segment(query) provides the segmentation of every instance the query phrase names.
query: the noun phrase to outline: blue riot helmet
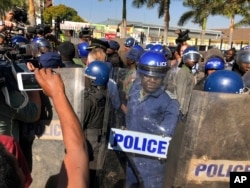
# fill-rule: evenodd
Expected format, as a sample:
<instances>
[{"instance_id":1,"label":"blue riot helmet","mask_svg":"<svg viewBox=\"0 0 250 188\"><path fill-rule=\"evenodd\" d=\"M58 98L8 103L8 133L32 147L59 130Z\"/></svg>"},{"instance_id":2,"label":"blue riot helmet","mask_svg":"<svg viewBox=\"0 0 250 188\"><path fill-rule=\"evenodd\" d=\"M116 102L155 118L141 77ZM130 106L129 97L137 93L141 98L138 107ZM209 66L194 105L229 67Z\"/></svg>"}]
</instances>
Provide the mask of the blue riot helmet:
<instances>
[{"instance_id":1,"label":"blue riot helmet","mask_svg":"<svg viewBox=\"0 0 250 188\"><path fill-rule=\"evenodd\" d=\"M38 48L44 47L45 48L49 48L50 49L52 47L50 42L46 39L45 38L41 38L37 43L38 43Z\"/></svg>"},{"instance_id":2,"label":"blue riot helmet","mask_svg":"<svg viewBox=\"0 0 250 188\"><path fill-rule=\"evenodd\" d=\"M136 40L134 38L130 37L126 39L124 44L126 48L127 47L129 48L132 47L136 44Z\"/></svg>"},{"instance_id":3,"label":"blue riot helmet","mask_svg":"<svg viewBox=\"0 0 250 188\"><path fill-rule=\"evenodd\" d=\"M11 38L11 42L12 46L16 46L18 44L28 44L29 42L29 40L22 36L15 36Z\"/></svg>"},{"instance_id":4,"label":"blue riot helmet","mask_svg":"<svg viewBox=\"0 0 250 188\"><path fill-rule=\"evenodd\" d=\"M133 45L133 49L135 49L139 51L140 56L145 52L142 46L141 46L137 44L134 46Z\"/></svg>"},{"instance_id":5,"label":"blue riot helmet","mask_svg":"<svg viewBox=\"0 0 250 188\"><path fill-rule=\"evenodd\" d=\"M185 64L190 61L195 62L196 62L196 63L200 61L201 56L196 47L194 46L190 46L186 48L183 53L182 60L183 58L183 63Z\"/></svg>"},{"instance_id":6,"label":"blue riot helmet","mask_svg":"<svg viewBox=\"0 0 250 188\"><path fill-rule=\"evenodd\" d=\"M33 57L41 56L39 55L41 54L38 47L39 42L43 39L45 38L42 37L35 37L31 42L32 53Z\"/></svg>"},{"instance_id":7,"label":"blue riot helmet","mask_svg":"<svg viewBox=\"0 0 250 188\"><path fill-rule=\"evenodd\" d=\"M150 52L146 52L141 56L137 65L137 71L141 74L147 75L148 76L159 77L163 77L165 76L167 71L170 69L170 65L169 65L165 56L160 53L149 51Z\"/></svg>"},{"instance_id":8,"label":"blue riot helmet","mask_svg":"<svg viewBox=\"0 0 250 188\"><path fill-rule=\"evenodd\" d=\"M205 73L209 70L223 70L224 68L224 64L225 64L223 59L222 59L218 57L213 57L209 58L205 64Z\"/></svg>"},{"instance_id":9,"label":"blue riot helmet","mask_svg":"<svg viewBox=\"0 0 250 188\"><path fill-rule=\"evenodd\" d=\"M83 42L79 44L78 43L77 48L79 57L83 58L87 58L87 57L89 53L88 46L89 48L89 43L87 42Z\"/></svg>"},{"instance_id":10,"label":"blue riot helmet","mask_svg":"<svg viewBox=\"0 0 250 188\"><path fill-rule=\"evenodd\" d=\"M52 46L50 42L51 41L46 40L48 39L42 38L40 40L39 39L37 43L38 51L43 54L44 53L48 52L52 50Z\"/></svg>"},{"instance_id":11,"label":"blue riot helmet","mask_svg":"<svg viewBox=\"0 0 250 188\"><path fill-rule=\"evenodd\" d=\"M153 45L150 50L151 51L155 51L155 52L163 54L165 57L170 58L172 57L172 53L170 49L165 46L160 44L155 44L157 45Z\"/></svg>"},{"instance_id":12,"label":"blue riot helmet","mask_svg":"<svg viewBox=\"0 0 250 188\"><path fill-rule=\"evenodd\" d=\"M164 50L165 50L164 46L160 44L156 44L151 47L151 51L152 51L164 54Z\"/></svg>"},{"instance_id":13,"label":"blue riot helmet","mask_svg":"<svg viewBox=\"0 0 250 188\"><path fill-rule=\"evenodd\" d=\"M211 92L231 93L242 93L244 88L244 85L243 80L239 74L235 72L227 70L219 70L209 75L205 81L204 87L204 91Z\"/></svg>"},{"instance_id":14,"label":"blue riot helmet","mask_svg":"<svg viewBox=\"0 0 250 188\"><path fill-rule=\"evenodd\" d=\"M90 78L92 85L99 86L106 86L109 80L109 76L110 70L107 64L104 63L106 62L98 61L94 61L89 64L88 65L85 70L85 76L89 78Z\"/></svg>"},{"instance_id":15,"label":"blue riot helmet","mask_svg":"<svg viewBox=\"0 0 250 188\"><path fill-rule=\"evenodd\" d=\"M144 51L143 47L137 44L132 47L134 48L141 52L145 52Z\"/></svg>"},{"instance_id":16,"label":"blue riot helmet","mask_svg":"<svg viewBox=\"0 0 250 188\"><path fill-rule=\"evenodd\" d=\"M150 43L145 46L145 51L150 51L151 49L154 45Z\"/></svg>"},{"instance_id":17,"label":"blue riot helmet","mask_svg":"<svg viewBox=\"0 0 250 188\"><path fill-rule=\"evenodd\" d=\"M37 43L42 39L44 38L42 37L36 37L32 39L32 43Z\"/></svg>"}]
</instances>

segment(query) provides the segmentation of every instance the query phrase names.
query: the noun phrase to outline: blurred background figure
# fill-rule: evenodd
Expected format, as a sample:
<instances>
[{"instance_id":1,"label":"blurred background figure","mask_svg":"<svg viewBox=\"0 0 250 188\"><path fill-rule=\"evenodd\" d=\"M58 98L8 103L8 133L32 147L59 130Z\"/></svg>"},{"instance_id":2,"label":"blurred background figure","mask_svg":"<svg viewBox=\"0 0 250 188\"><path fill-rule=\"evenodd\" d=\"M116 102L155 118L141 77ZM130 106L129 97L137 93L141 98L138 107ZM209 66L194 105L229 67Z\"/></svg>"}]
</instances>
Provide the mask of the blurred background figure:
<instances>
[{"instance_id":1,"label":"blurred background figure","mask_svg":"<svg viewBox=\"0 0 250 188\"><path fill-rule=\"evenodd\" d=\"M4 25L1 25L0 28L0 32L3 32L5 30L14 28L16 25L16 23L14 21L15 12L11 9L5 12L4 22Z\"/></svg>"},{"instance_id":2,"label":"blurred background figure","mask_svg":"<svg viewBox=\"0 0 250 188\"><path fill-rule=\"evenodd\" d=\"M232 48L228 50L225 52L224 62L225 60L225 69L228 70L232 70L233 67L235 62L236 49L234 48Z\"/></svg>"},{"instance_id":3,"label":"blurred background figure","mask_svg":"<svg viewBox=\"0 0 250 188\"><path fill-rule=\"evenodd\" d=\"M75 56L75 50L76 52L74 44L68 41L64 41L66 42L62 42L58 47L58 50L60 54L62 60L62 64L63 63L65 67L71 67L69 68L76 67L83 67L80 65L76 64L73 60L73 59Z\"/></svg>"},{"instance_id":4,"label":"blurred background figure","mask_svg":"<svg viewBox=\"0 0 250 188\"><path fill-rule=\"evenodd\" d=\"M115 40L111 40L107 43L109 43L109 47L108 47L106 52L107 56L107 61L111 63L113 68L118 67L122 68L124 67L124 63L122 61L120 56L118 52L120 48L120 44L116 41Z\"/></svg>"},{"instance_id":5,"label":"blurred background figure","mask_svg":"<svg viewBox=\"0 0 250 188\"><path fill-rule=\"evenodd\" d=\"M40 38L37 43L38 53L40 54L39 58L39 62L41 66L41 67L46 68L53 68L64 67L64 64L62 62L61 57L57 52L53 52L52 49L52 47L49 41L43 38Z\"/></svg>"},{"instance_id":6,"label":"blurred background figure","mask_svg":"<svg viewBox=\"0 0 250 188\"><path fill-rule=\"evenodd\" d=\"M133 48L127 53L126 60L127 68L129 69L125 76L124 80L122 81L122 85L121 102L121 107L122 111L126 114L127 110L127 103L128 97L131 87L133 84L136 78L136 76L137 64L140 57L140 54L138 50Z\"/></svg>"}]
</instances>

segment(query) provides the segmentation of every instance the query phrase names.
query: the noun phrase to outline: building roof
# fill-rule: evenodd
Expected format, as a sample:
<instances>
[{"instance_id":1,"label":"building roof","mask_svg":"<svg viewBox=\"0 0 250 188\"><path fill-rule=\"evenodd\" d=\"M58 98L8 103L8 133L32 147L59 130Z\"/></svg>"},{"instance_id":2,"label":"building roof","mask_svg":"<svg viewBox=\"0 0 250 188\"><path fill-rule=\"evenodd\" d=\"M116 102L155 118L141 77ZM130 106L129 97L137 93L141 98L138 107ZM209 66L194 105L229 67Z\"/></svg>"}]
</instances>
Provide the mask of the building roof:
<instances>
[{"instance_id":1,"label":"building roof","mask_svg":"<svg viewBox=\"0 0 250 188\"><path fill-rule=\"evenodd\" d=\"M232 40L235 41L233 42L250 41L250 28L234 28L233 33L233 35ZM223 28L225 29L215 29L221 31L222 31L222 39L226 41L229 39L229 34L230 30L227 28Z\"/></svg>"},{"instance_id":2,"label":"building roof","mask_svg":"<svg viewBox=\"0 0 250 188\"><path fill-rule=\"evenodd\" d=\"M136 27L149 28L147 27L154 29L164 29L164 27L163 25L159 25L146 23L135 21L131 21L127 20L127 26L132 26ZM201 29L189 28L173 26L170 26L169 29L171 31L180 30L178 29L184 30L188 29L193 33L201 34ZM121 20L112 19L108 18L107 20L97 23L97 24L106 25L117 25L121 24ZM221 34L221 31L219 30L211 30L207 29L206 32L206 34L212 34L216 35L217 34Z\"/></svg>"}]
</instances>

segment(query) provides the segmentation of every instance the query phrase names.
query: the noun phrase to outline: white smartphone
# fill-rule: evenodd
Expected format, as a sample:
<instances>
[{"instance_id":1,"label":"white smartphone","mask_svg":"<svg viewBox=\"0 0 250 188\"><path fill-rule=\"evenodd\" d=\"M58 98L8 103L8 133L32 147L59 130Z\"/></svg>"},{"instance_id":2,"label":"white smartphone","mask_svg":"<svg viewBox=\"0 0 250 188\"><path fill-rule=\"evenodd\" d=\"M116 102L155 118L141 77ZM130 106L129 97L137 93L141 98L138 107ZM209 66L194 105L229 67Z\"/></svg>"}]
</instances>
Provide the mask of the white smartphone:
<instances>
[{"instance_id":1,"label":"white smartphone","mask_svg":"<svg viewBox=\"0 0 250 188\"><path fill-rule=\"evenodd\" d=\"M17 74L17 78L18 86L19 90L24 91L43 90L42 89L36 80L35 75L33 72L20 72L18 73Z\"/></svg>"}]
</instances>

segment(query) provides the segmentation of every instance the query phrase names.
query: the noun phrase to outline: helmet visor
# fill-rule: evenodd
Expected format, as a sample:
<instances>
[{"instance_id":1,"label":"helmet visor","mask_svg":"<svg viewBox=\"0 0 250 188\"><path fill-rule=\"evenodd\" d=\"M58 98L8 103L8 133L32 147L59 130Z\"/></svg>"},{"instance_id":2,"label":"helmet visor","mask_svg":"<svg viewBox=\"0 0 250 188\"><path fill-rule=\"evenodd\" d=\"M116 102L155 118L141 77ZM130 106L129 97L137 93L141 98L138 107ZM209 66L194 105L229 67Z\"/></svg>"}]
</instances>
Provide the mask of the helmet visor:
<instances>
[{"instance_id":1,"label":"helmet visor","mask_svg":"<svg viewBox=\"0 0 250 188\"><path fill-rule=\"evenodd\" d=\"M151 67L147 66L138 64L137 70L139 74L140 73L148 76L159 77L165 77L165 76L167 72L170 68L169 66L161 67L155 67L149 66Z\"/></svg>"},{"instance_id":2,"label":"helmet visor","mask_svg":"<svg viewBox=\"0 0 250 188\"><path fill-rule=\"evenodd\" d=\"M199 62L200 58L200 54L198 52L193 51L183 54L183 62L186 63L187 63L188 61Z\"/></svg>"},{"instance_id":3,"label":"helmet visor","mask_svg":"<svg viewBox=\"0 0 250 188\"><path fill-rule=\"evenodd\" d=\"M246 63L250 63L250 49L246 49L248 50L243 50L238 52L237 55L237 56L236 60L237 64Z\"/></svg>"}]
</instances>

